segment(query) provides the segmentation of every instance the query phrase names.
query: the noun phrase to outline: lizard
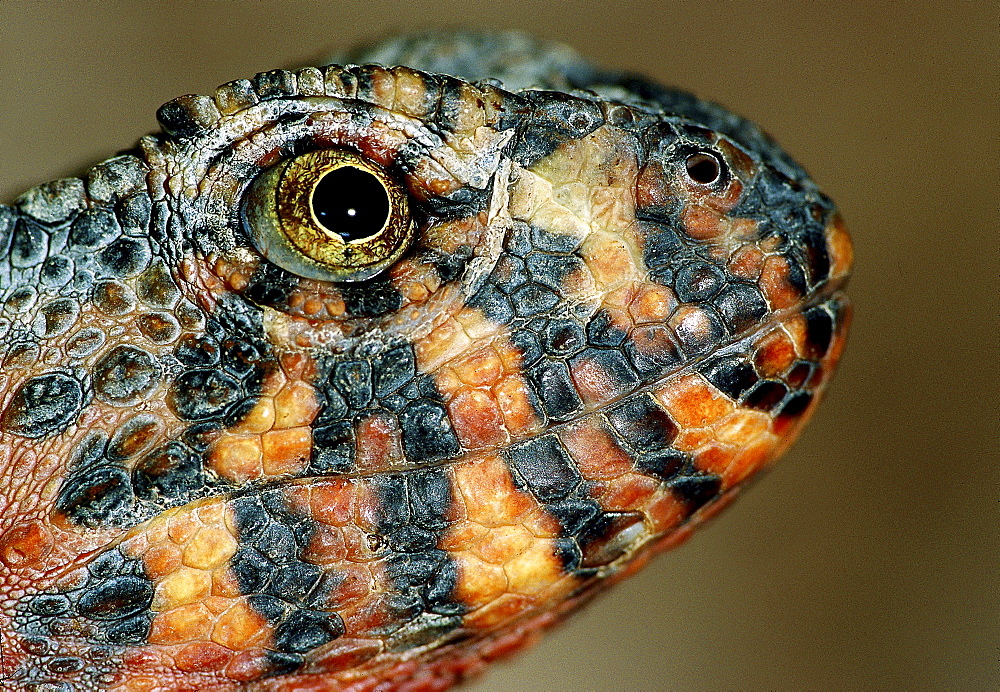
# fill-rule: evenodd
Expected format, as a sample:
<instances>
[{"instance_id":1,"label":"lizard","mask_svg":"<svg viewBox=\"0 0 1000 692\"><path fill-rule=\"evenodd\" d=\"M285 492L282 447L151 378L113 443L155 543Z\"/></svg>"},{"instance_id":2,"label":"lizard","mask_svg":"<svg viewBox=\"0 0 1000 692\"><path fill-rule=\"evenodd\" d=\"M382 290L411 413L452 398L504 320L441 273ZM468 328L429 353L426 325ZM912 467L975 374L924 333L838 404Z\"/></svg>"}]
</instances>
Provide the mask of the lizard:
<instances>
[{"instance_id":1,"label":"lizard","mask_svg":"<svg viewBox=\"0 0 1000 692\"><path fill-rule=\"evenodd\" d=\"M490 662L525 647L603 590L685 539L788 447L821 398L844 347L851 307L843 292L852 264L851 240L833 203L768 134L722 107L638 76L600 70L566 47L514 33L458 33L393 39L331 66L265 72L163 104L156 114L162 130L78 176L41 184L0 209L0 680L18 690L439 690L474 676Z\"/></svg>"}]
</instances>

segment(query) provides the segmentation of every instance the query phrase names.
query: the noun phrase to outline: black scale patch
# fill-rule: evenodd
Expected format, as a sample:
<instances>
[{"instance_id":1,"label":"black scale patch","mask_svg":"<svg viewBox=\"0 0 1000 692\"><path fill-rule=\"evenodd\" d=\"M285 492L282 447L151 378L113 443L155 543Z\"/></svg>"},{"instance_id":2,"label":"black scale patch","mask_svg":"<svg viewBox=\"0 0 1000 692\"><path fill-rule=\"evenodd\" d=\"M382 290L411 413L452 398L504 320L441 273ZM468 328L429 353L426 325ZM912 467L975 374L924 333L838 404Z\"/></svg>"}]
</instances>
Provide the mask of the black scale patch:
<instances>
[{"instance_id":1,"label":"black scale patch","mask_svg":"<svg viewBox=\"0 0 1000 692\"><path fill-rule=\"evenodd\" d=\"M175 377L166 394L169 407L191 426L178 438L152 448L144 441L156 435L156 423L140 416L128 418L111 437L94 432L77 447L55 505L77 524L90 527L112 526L131 527L167 509L226 491L231 486L205 467L204 458L214 434L240 421L257 402L265 373L278 366L274 357L258 337L261 332L258 313L232 300L220 308L220 319L209 319L204 336L180 339L173 355L184 369ZM152 355L136 346L124 345L114 348L97 363L93 380L94 396L112 406L128 408L143 400L158 385L164 367Z\"/></svg>"},{"instance_id":2,"label":"black scale patch","mask_svg":"<svg viewBox=\"0 0 1000 692\"><path fill-rule=\"evenodd\" d=\"M448 552L437 547L442 535L450 525L449 516L453 502L449 474L445 469L439 468L373 478L372 483L380 504L376 530L383 542L385 571L395 591L386 596L385 605L392 611L392 620L380 634L388 635L392 649L402 650L430 643L460 626L464 607L453 598L458 576L457 568Z\"/></svg>"},{"instance_id":3,"label":"black scale patch","mask_svg":"<svg viewBox=\"0 0 1000 692\"><path fill-rule=\"evenodd\" d=\"M321 568L301 559L312 537L313 521L290 510L281 491L273 488L260 494L234 498L229 504L234 514L239 534L239 549L230 561L230 568L250 606L263 617L274 630L274 645L279 656L272 662L289 670L303 663L302 655L339 637L344 633L344 625L339 615L322 609L336 575L325 575Z\"/></svg>"},{"instance_id":4,"label":"black scale patch","mask_svg":"<svg viewBox=\"0 0 1000 692\"><path fill-rule=\"evenodd\" d=\"M69 684L60 677L72 675L74 684L100 689L108 682L105 677L112 671L125 648L146 643L154 613L150 611L155 585L146 577L141 560L125 556L116 549L110 549L91 560L76 586L61 592L40 593L20 599L14 619L14 628L25 642L31 657L27 668L15 674L18 683L28 688L60 689ZM72 652L63 649L72 644Z\"/></svg>"},{"instance_id":5,"label":"black scale patch","mask_svg":"<svg viewBox=\"0 0 1000 692\"><path fill-rule=\"evenodd\" d=\"M309 472L320 474L337 474L350 472L354 467L356 447L355 427L362 420L377 413L395 416L401 432L403 451L408 461L416 463L428 463L457 457L462 451L440 395L430 376L416 373L416 363L412 345L404 344L369 357L346 360L332 359L321 365L327 374L320 376L317 391L322 396L321 409L313 425L313 449Z\"/></svg>"},{"instance_id":6,"label":"black scale patch","mask_svg":"<svg viewBox=\"0 0 1000 692\"><path fill-rule=\"evenodd\" d=\"M628 513L605 512L597 501L589 496L589 488L572 459L555 434L546 434L510 447L502 453L510 467L516 485L532 494L561 527L560 535L556 542L557 555L567 571L582 574L614 559L616 554L605 555L604 541L629 523Z\"/></svg>"}]
</instances>

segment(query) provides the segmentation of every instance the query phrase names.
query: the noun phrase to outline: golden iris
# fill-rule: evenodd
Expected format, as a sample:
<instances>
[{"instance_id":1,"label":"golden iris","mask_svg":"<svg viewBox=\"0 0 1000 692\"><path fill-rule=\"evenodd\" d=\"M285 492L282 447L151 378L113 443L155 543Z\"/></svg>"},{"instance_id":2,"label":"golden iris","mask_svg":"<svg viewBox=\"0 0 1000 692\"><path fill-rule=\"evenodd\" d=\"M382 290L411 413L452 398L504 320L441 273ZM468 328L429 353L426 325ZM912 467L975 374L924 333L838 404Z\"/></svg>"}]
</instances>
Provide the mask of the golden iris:
<instances>
[{"instance_id":1,"label":"golden iris","mask_svg":"<svg viewBox=\"0 0 1000 692\"><path fill-rule=\"evenodd\" d=\"M310 152L285 161L263 172L252 184L244 202L244 220L254 244L264 257L285 269L303 277L327 281L359 281L371 278L395 262L407 248L413 233L406 192L384 169L353 152L342 150L329 149Z\"/></svg>"}]
</instances>

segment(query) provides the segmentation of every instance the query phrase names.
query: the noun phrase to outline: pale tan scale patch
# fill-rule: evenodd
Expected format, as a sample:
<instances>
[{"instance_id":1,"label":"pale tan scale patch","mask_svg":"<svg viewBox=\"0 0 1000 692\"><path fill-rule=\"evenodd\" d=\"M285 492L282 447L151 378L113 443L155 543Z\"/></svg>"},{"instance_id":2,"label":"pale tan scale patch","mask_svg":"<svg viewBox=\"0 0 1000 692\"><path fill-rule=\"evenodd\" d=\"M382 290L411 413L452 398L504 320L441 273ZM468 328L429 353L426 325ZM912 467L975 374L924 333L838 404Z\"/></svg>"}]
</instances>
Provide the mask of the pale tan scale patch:
<instances>
[{"instance_id":1,"label":"pale tan scale patch","mask_svg":"<svg viewBox=\"0 0 1000 692\"><path fill-rule=\"evenodd\" d=\"M415 353L418 369L424 372L432 372L469 348L472 342L458 321L450 317L445 322L429 333L426 337L415 344Z\"/></svg>"},{"instance_id":2,"label":"pale tan scale patch","mask_svg":"<svg viewBox=\"0 0 1000 692\"><path fill-rule=\"evenodd\" d=\"M392 70L395 79L394 86L395 90L392 108L408 116L418 118L425 116L429 102L425 79L418 73L410 68L398 67Z\"/></svg>"}]
</instances>

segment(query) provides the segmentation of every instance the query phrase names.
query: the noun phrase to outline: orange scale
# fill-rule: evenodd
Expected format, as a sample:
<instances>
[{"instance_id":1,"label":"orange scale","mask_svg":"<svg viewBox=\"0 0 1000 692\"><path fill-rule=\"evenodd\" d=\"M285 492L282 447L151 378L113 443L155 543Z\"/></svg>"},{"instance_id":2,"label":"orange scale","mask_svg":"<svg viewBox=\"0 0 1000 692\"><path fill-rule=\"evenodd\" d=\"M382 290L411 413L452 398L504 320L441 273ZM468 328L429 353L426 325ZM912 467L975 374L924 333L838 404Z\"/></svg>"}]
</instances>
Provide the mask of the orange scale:
<instances>
[{"instance_id":1,"label":"orange scale","mask_svg":"<svg viewBox=\"0 0 1000 692\"><path fill-rule=\"evenodd\" d=\"M763 336L755 345L754 364L759 375L766 378L775 378L786 371L797 358L796 349L788 334L780 329L776 329Z\"/></svg>"},{"instance_id":2,"label":"orange scale","mask_svg":"<svg viewBox=\"0 0 1000 692\"><path fill-rule=\"evenodd\" d=\"M462 382L473 387L489 386L496 382L501 376L503 372L503 362L499 354L491 346L487 345L462 356L450 364L455 373Z\"/></svg>"},{"instance_id":3,"label":"orange scale","mask_svg":"<svg viewBox=\"0 0 1000 692\"><path fill-rule=\"evenodd\" d=\"M745 245L734 252L728 262L728 271L735 276L755 281L759 276L763 266L764 258L764 254L759 248L754 245Z\"/></svg>"},{"instance_id":4,"label":"orange scale","mask_svg":"<svg viewBox=\"0 0 1000 692\"><path fill-rule=\"evenodd\" d=\"M219 567L212 571L212 575L211 596L222 599L233 599L242 596L242 590L235 576L227 565Z\"/></svg>"},{"instance_id":5,"label":"orange scale","mask_svg":"<svg viewBox=\"0 0 1000 692\"><path fill-rule=\"evenodd\" d=\"M724 476L730 485L738 484L760 469L764 467L775 450L774 438L765 438L750 444L738 453L725 471Z\"/></svg>"},{"instance_id":6,"label":"orange scale","mask_svg":"<svg viewBox=\"0 0 1000 692\"><path fill-rule=\"evenodd\" d=\"M543 422L538 417L532 403L533 399L532 392L520 374L512 374L502 379L492 390L505 425L510 434L520 437L539 430L543 427Z\"/></svg>"},{"instance_id":7,"label":"orange scale","mask_svg":"<svg viewBox=\"0 0 1000 692\"><path fill-rule=\"evenodd\" d=\"M352 562L359 563L368 563L375 559L378 546L373 533L364 531L356 526L349 525L341 528L347 553L347 559Z\"/></svg>"},{"instance_id":8,"label":"orange scale","mask_svg":"<svg viewBox=\"0 0 1000 692\"><path fill-rule=\"evenodd\" d=\"M465 502L468 519L483 526L490 527L509 525L519 521L530 511L537 506L537 502L529 495L516 488L505 462L496 456L488 455L479 459L473 464L462 464L454 468L454 485L460 492Z\"/></svg>"},{"instance_id":9,"label":"orange scale","mask_svg":"<svg viewBox=\"0 0 1000 692\"><path fill-rule=\"evenodd\" d=\"M715 438L713 430L707 427L701 427L697 428L688 428L680 430L671 445L679 451L688 452L693 452L712 442Z\"/></svg>"},{"instance_id":10,"label":"orange scale","mask_svg":"<svg viewBox=\"0 0 1000 692\"><path fill-rule=\"evenodd\" d=\"M347 560L348 555L347 548L343 533L339 528L323 524L317 524L313 531L309 542L302 554L302 560L318 565L333 565Z\"/></svg>"},{"instance_id":11,"label":"orange scale","mask_svg":"<svg viewBox=\"0 0 1000 692\"><path fill-rule=\"evenodd\" d=\"M707 426L714 423L734 410L734 406L728 398L720 393L699 375L692 373L669 380L656 394L658 398L675 422L682 428Z\"/></svg>"},{"instance_id":12,"label":"orange scale","mask_svg":"<svg viewBox=\"0 0 1000 692\"><path fill-rule=\"evenodd\" d=\"M334 672L355 667L367 660L382 652L383 646L381 640L341 637L317 652L316 656L311 662L311 667L328 672ZM317 682L321 685L320 690L328 692L329 688L329 683L320 678Z\"/></svg>"},{"instance_id":13,"label":"orange scale","mask_svg":"<svg viewBox=\"0 0 1000 692\"><path fill-rule=\"evenodd\" d=\"M207 640L212 632L215 619L212 613L201 602L185 605L157 614L152 622L148 639L149 643L162 645L177 644L193 641L202 641Z\"/></svg>"},{"instance_id":14,"label":"orange scale","mask_svg":"<svg viewBox=\"0 0 1000 692\"><path fill-rule=\"evenodd\" d=\"M350 522L354 514L353 501L355 497L353 481L345 479L332 479L318 482L311 486L299 486L309 488L309 515L315 520L324 524L335 526L342 526Z\"/></svg>"},{"instance_id":15,"label":"orange scale","mask_svg":"<svg viewBox=\"0 0 1000 692\"><path fill-rule=\"evenodd\" d=\"M169 542L151 546L142 556L143 562L147 576L152 580L156 580L178 569L181 565L182 550L176 545Z\"/></svg>"},{"instance_id":16,"label":"orange scale","mask_svg":"<svg viewBox=\"0 0 1000 692\"><path fill-rule=\"evenodd\" d=\"M640 509L659 488L661 484L659 480L637 473L631 473L606 481L602 481L594 484L591 494L601 505L605 511L630 511Z\"/></svg>"},{"instance_id":17,"label":"orange scale","mask_svg":"<svg viewBox=\"0 0 1000 692\"><path fill-rule=\"evenodd\" d=\"M844 224L842 217L838 213L826 230L827 248L830 259L831 270L830 275L836 277L842 276L848 273L853 263L853 249L852 242Z\"/></svg>"},{"instance_id":18,"label":"orange scale","mask_svg":"<svg viewBox=\"0 0 1000 692\"><path fill-rule=\"evenodd\" d=\"M371 415L361 421L356 430L355 461L358 471L383 471L404 460L401 435L398 419L395 415L379 412Z\"/></svg>"},{"instance_id":19,"label":"orange scale","mask_svg":"<svg viewBox=\"0 0 1000 692\"><path fill-rule=\"evenodd\" d=\"M673 312L679 303L672 290L667 287L656 284L643 284L639 288L629 307L629 311L636 325L637 324L660 323L666 321Z\"/></svg>"},{"instance_id":20,"label":"orange scale","mask_svg":"<svg viewBox=\"0 0 1000 692\"><path fill-rule=\"evenodd\" d=\"M573 458L582 476L588 480L615 478L634 470L634 460L602 426L599 417L590 417L582 424L571 427L560 433L559 437Z\"/></svg>"},{"instance_id":21,"label":"orange scale","mask_svg":"<svg viewBox=\"0 0 1000 692\"><path fill-rule=\"evenodd\" d=\"M437 547L447 551L458 551L467 550L477 543L483 540L490 529L471 521L460 521L449 527L447 531L439 540Z\"/></svg>"},{"instance_id":22,"label":"orange scale","mask_svg":"<svg viewBox=\"0 0 1000 692\"><path fill-rule=\"evenodd\" d=\"M209 467L224 478L238 484L261 477L264 475L261 442L258 436L247 437L228 434L223 434L212 446L209 452Z\"/></svg>"},{"instance_id":23,"label":"orange scale","mask_svg":"<svg viewBox=\"0 0 1000 692\"><path fill-rule=\"evenodd\" d=\"M367 597L372 593L373 576L370 570L365 566L347 563L342 565L338 565L335 569L337 578L336 584L329 592L325 601L326 607L333 610L345 609Z\"/></svg>"},{"instance_id":24,"label":"orange scale","mask_svg":"<svg viewBox=\"0 0 1000 692\"><path fill-rule=\"evenodd\" d=\"M522 525L533 535L538 538L544 539L555 538L561 533L562 528L559 522L543 507L537 507L522 519Z\"/></svg>"},{"instance_id":25,"label":"orange scale","mask_svg":"<svg viewBox=\"0 0 1000 692\"><path fill-rule=\"evenodd\" d=\"M497 565L505 564L513 556L520 555L529 549L540 540L533 535L522 525L497 527L488 534L484 535L481 541L476 544L469 551L478 558L486 562Z\"/></svg>"},{"instance_id":26,"label":"orange scale","mask_svg":"<svg viewBox=\"0 0 1000 692\"><path fill-rule=\"evenodd\" d=\"M453 428L463 447L471 450L497 447L507 442L507 434L498 404L489 392L466 387L459 391L448 404L448 409Z\"/></svg>"},{"instance_id":27,"label":"orange scale","mask_svg":"<svg viewBox=\"0 0 1000 692\"><path fill-rule=\"evenodd\" d=\"M245 683L258 680L273 672L273 665L268 656L268 652L261 648L239 651L234 655L224 671L226 677L235 681Z\"/></svg>"},{"instance_id":28,"label":"orange scale","mask_svg":"<svg viewBox=\"0 0 1000 692\"><path fill-rule=\"evenodd\" d=\"M740 407L728 416L717 422L713 429L714 437L722 442L741 446L767 432L771 422L769 416L762 412Z\"/></svg>"},{"instance_id":29,"label":"orange scale","mask_svg":"<svg viewBox=\"0 0 1000 692\"><path fill-rule=\"evenodd\" d=\"M667 489L654 495L651 502L644 509L646 516L651 523L655 532L663 532L675 526L686 518L688 512L684 503Z\"/></svg>"},{"instance_id":30,"label":"orange scale","mask_svg":"<svg viewBox=\"0 0 1000 692\"><path fill-rule=\"evenodd\" d=\"M358 483L355 487L356 493L354 505L354 514L350 523L359 529L372 534L377 533L380 522L380 500L370 481Z\"/></svg>"},{"instance_id":31,"label":"orange scale","mask_svg":"<svg viewBox=\"0 0 1000 692\"><path fill-rule=\"evenodd\" d=\"M710 473L718 474L723 476L726 470L736 455L738 450L725 445L713 445L699 452L695 456L695 465L698 470Z\"/></svg>"},{"instance_id":32,"label":"orange scale","mask_svg":"<svg viewBox=\"0 0 1000 692\"><path fill-rule=\"evenodd\" d=\"M801 298L800 291L790 282L790 268L787 260L783 256L774 255L767 258L764 262L758 284L767 299L772 310L778 310L794 306Z\"/></svg>"},{"instance_id":33,"label":"orange scale","mask_svg":"<svg viewBox=\"0 0 1000 692\"><path fill-rule=\"evenodd\" d=\"M687 235L696 240L709 240L717 237L722 234L725 229L726 224L723 223L724 217L719 211L706 206L690 205L683 210L681 218L684 230Z\"/></svg>"},{"instance_id":34,"label":"orange scale","mask_svg":"<svg viewBox=\"0 0 1000 692\"><path fill-rule=\"evenodd\" d=\"M195 514L189 511L182 511L171 517L169 521L168 535L173 542L179 546L183 546L188 543L202 526Z\"/></svg>"},{"instance_id":35,"label":"orange scale","mask_svg":"<svg viewBox=\"0 0 1000 692\"><path fill-rule=\"evenodd\" d=\"M229 597L210 595L203 600L202 602L213 615L218 615L225 611L233 603L233 598Z\"/></svg>"},{"instance_id":36,"label":"orange scale","mask_svg":"<svg viewBox=\"0 0 1000 692\"><path fill-rule=\"evenodd\" d=\"M456 599L468 608L473 609L491 602L506 593L508 588L508 583L503 567L485 561L467 552L463 552L453 555L458 574L453 594Z\"/></svg>"},{"instance_id":37,"label":"orange scale","mask_svg":"<svg viewBox=\"0 0 1000 692\"><path fill-rule=\"evenodd\" d=\"M285 384L274 396L275 417L274 428L284 429L311 425L320 408L315 388L303 381L292 381Z\"/></svg>"},{"instance_id":38,"label":"orange scale","mask_svg":"<svg viewBox=\"0 0 1000 692\"><path fill-rule=\"evenodd\" d=\"M800 358L808 358L810 354L805 353L808 345L807 322L803 314L799 313L790 317L781 323L781 328L785 330L795 347Z\"/></svg>"},{"instance_id":39,"label":"orange scale","mask_svg":"<svg viewBox=\"0 0 1000 692\"><path fill-rule=\"evenodd\" d=\"M203 673L221 670L230 662L235 653L212 642L195 642L187 645L174 655L174 663L179 670L186 672Z\"/></svg>"}]
</instances>

